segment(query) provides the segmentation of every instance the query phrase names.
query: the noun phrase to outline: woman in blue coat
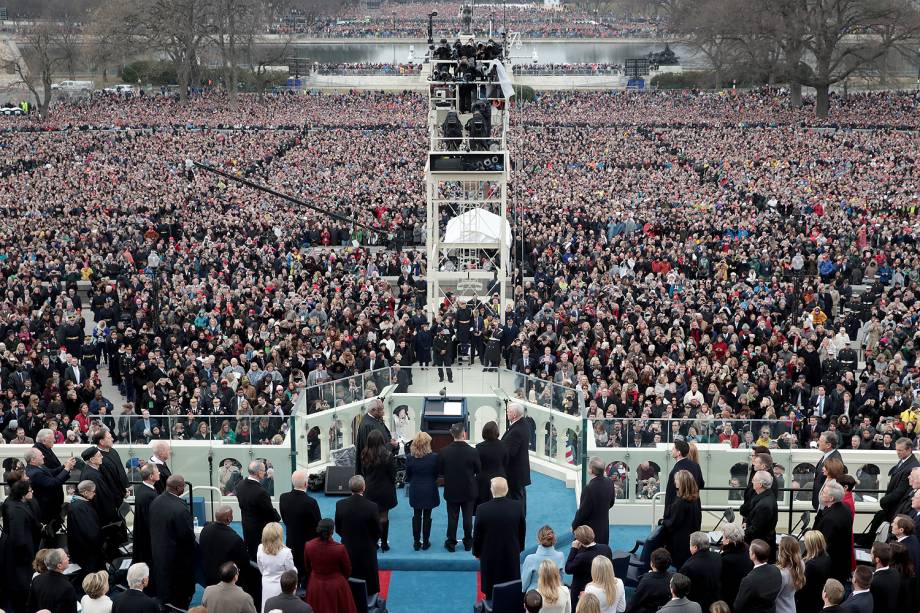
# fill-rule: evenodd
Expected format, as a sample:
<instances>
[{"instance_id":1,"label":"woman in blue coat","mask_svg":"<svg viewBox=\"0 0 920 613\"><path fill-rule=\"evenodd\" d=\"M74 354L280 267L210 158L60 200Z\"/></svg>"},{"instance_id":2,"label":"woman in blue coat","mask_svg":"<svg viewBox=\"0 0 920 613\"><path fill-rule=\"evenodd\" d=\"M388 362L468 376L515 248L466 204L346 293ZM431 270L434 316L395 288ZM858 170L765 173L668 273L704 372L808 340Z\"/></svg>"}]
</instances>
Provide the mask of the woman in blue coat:
<instances>
[{"instance_id":1,"label":"woman in blue coat","mask_svg":"<svg viewBox=\"0 0 920 613\"><path fill-rule=\"evenodd\" d=\"M437 454L431 451L431 436L424 432L418 432L411 445L411 452L406 461L406 480L408 487L410 505L413 509L412 525L415 550L430 548L431 518L431 511L440 505L440 500L437 484Z\"/></svg>"}]
</instances>

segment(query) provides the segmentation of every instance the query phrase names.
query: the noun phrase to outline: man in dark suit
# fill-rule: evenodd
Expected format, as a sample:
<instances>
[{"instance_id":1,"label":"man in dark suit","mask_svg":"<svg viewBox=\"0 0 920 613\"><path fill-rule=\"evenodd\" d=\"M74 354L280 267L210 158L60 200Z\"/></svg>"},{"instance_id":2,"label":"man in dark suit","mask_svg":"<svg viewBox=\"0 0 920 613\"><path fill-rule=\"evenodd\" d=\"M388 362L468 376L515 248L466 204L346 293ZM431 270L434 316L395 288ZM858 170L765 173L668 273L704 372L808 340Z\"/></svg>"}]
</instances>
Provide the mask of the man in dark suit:
<instances>
[{"instance_id":1,"label":"man in dark suit","mask_svg":"<svg viewBox=\"0 0 920 613\"><path fill-rule=\"evenodd\" d=\"M60 517L63 501L63 484L70 478L70 472L76 464L76 458L70 458L63 464L54 469L50 469L44 465L44 456L41 451L33 447L25 452L26 468L26 475L31 483L33 492L33 497L39 506L40 514L39 519L44 525Z\"/></svg>"},{"instance_id":2,"label":"man in dark suit","mask_svg":"<svg viewBox=\"0 0 920 613\"><path fill-rule=\"evenodd\" d=\"M91 502L95 494L96 485L92 481L84 480L77 485L77 495L73 497L67 513L67 539L68 551L74 563L79 564L81 576L104 569L105 561L102 549L99 545L101 541L101 528L97 514Z\"/></svg>"},{"instance_id":3,"label":"man in dark suit","mask_svg":"<svg viewBox=\"0 0 920 613\"><path fill-rule=\"evenodd\" d=\"M750 573L742 580L733 607L733 611L748 613L772 613L775 609L775 601L782 587L782 577L779 569L775 566L767 563L770 553L770 548L766 542L757 539L750 544L749 553L754 566Z\"/></svg>"},{"instance_id":4,"label":"man in dark suit","mask_svg":"<svg viewBox=\"0 0 920 613\"><path fill-rule=\"evenodd\" d=\"M778 518L777 502L772 489L773 479L772 475L766 471L758 471L754 476L752 482L755 494L751 499L745 529L745 542L750 543L757 539L762 540L770 545L771 552L769 556L769 562L775 560L775 531Z\"/></svg>"},{"instance_id":5,"label":"man in dark suit","mask_svg":"<svg viewBox=\"0 0 920 613\"><path fill-rule=\"evenodd\" d=\"M644 573L641 578L635 592L627 606L627 613L652 613L657 611L672 598L670 587L670 582L672 574L667 571L671 564L671 555L665 548L658 548L651 553L651 571Z\"/></svg>"},{"instance_id":6,"label":"man in dark suit","mask_svg":"<svg viewBox=\"0 0 920 613\"><path fill-rule=\"evenodd\" d=\"M501 439L508 451L507 480L509 490L508 497L513 500L520 500L522 504L522 509L526 517L526 487L531 483L529 458L530 428L528 421L524 416L524 410L521 404L511 402L507 405L506 414L509 425Z\"/></svg>"},{"instance_id":7,"label":"man in dark suit","mask_svg":"<svg viewBox=\"0 0 920 613\"><path fill-rule=\"evenodd\" d=\"M842 610L840 605L843 601L845 592L842 584L838 581L834 579L827 579L822 590L822 598L824 605L821 613L836 613Z\"/></svg>"},{"instance_id":8,"label":"man in dark suit","mask_svg":"<svg viewBox=\"0 0 920 613\"><path fill-rule=\"evenodd\" d=\"M912 519L906 515L897 515L893 520L891 524L891 532L897 542L903 545L907 551L914 568L920 568L920 542L915 533L915 525Z\"/></svg>"},{"instance_id":9,"label":"man in dark suit","mask_svg":"<svg viewBox=\"0 0 920 613\"><path fill-rule=\"evenodd\" d=\"M215 521L207 523L203 528L199 537L199 547L206 586L220 582L219 568L225 563L232 560L242 572L238 584L251 595L258 592L261 585L260 574L250 565L248 553L243 540L231 526L233 519L233 508L227 505L222 505L215 511Z\"/></svg>"},{"instance_id":10,"label":"man in dark suit","mask_svg":"<svg viewBox=\"0 0 920 613\"><path fill-rule=\"evenodd\" d=\"M63 549L52 549L47 552L44 560L48 570L47 572L37 575L31 584L28 597L28 611L37 611L46 609L54 613L76 613L77 595L73 586L63 574L69 566L70 562L67 552Z\"/></svg>"},{"instance_id":11,"label":"man in dark suit","mask_svg":"<svg viewBox=\"0 0 920 613\"><path fill-rule=\"evenodd\" d=\"M875 610L873 598L870 589L873 573L869 566L859 565L853 572L853 591L850 595L840 606L840 610L849 613L871 613ZM879 613L886 613L884 609L878 608Z\"/></svg>"},{"instance_id":12,"label":"man in dark suit","mask_svg":"<svg viewBox=\"0 0 920 613\"><path fill-rule=\"evenodd\" d=\"M75 356L70 356L68 364L64 372L64 381L73 381L78 389L87 378L88 374L86 368L81 365Z\"/></svg>"},{"instance_id":13,"label":"man in dark suit","mask_svg":"<svg viewBox=\"0 0 920 613\"><path fill-rule=\"evenodd\" d=\"M481 464L477 450L469 445L465 440L465 424L459 422L452 425L450 431L454 441L442 449L438 455L438 473L444 476L444 499L447 504L448 519L445 548L454 553L457 542L456 538L458 519L462 511L463 527L463 545L468 552L473 546L473 512L478 490L476 477L481 470Z\"/></svg>"},{"instance_id":14,"label":"man in dark suit","mask_svg":"<svg viewBox=\"0 0 920 613\"><path fill-rule=\"evenodd\" d=\"M711 604L721 598L721 587L722 561L720 555L710 550L710 541L707 533L698 531L690 534L690 548L691 556L678 571L691 580L689 599L699 604L704 611L708 611Z\"/></svg>"},{"instance_id":15,"label":"man in dark suit","mask_svg":"<svg viewBox=\"0 0 920 613\"><path fill-rule=\"evenodd\" d=\"M304 569L304 545L316 536L316 527L321 518L319 507L317 501L307 494L307 473L301 469L291 474L292 490L281 495L279 499L280 516L285 525L287 546L291 549L298 575L301 581L305 578Z\"/></svg>"},{"instance_id":16,"label":"man in dark suit","mask_svg":"<svg viewBox=\"0 0 920 613\"><path fill-rule=\"evenodd\" d=\"M160 607L156 601L143 593L144 589L148 586L150 570L146 563L135 563L128 568L127 576L128 590L121 595L113 599L112 613L160 613Z\"/></svg>"},{"instance_id":17,"label":"man in dark suit","mask_svg":"<svg viewBox=\"0 0 920 613\"><path fill-rule=\"evenodd\" d=\"M593 476L583 489L578 509L572 523L573 530L580 525L589 525L594 531L597 543L609 544L609 512L615 502L615 488L612 480L604 476L605 464L600 458L594 457L589 464L589 471Z\"/></svg>"},{"instance_id":18,"label":"man in dark suit","mask_svg":"<svg viewBox=\"0 0 920 613\"><path fill-rule=\"evenodd\" d=\"M670 578L669 585L669 591L671 598L658 610L667 613L702 613L702 609L699 604L689 599L689 594L692 586L691 579L680 573L676 573Z\"/></svg>"},{"instance_id":19,"label":"man in dark suit","mask_svg":"<svg viewBox=\"0 0 920 613\"><path fill-rule=\"evenodd\" d=\"M313 608L295 594L298 584L298 576L296 572L288 570L281 574L280 580L281 594L267 599L264 608L264 612L280 611L280 613L313 613Z\"/></svg>"},{"instance_id":20,"label":"man in dark suit","mask_svg":"<svg viewBox=\"0 0 920 613\"><path fill-rule=\"evenodd\" d=\"M888 471L889 480L885 492L879 502L881 509L874 515L867 534L875 535L880 525L886 521L890 522L894 517L902 499L906 497L911 490L909 478L911 471L915 468L920 467L920 463L913 454L913 443L911 439L903 437L896 440L895 449L899 462Z\"/></svg>"},{"instance_id":21,"label":"man in dark suit","mask_svg":"<svg viewBox=\"0 0 920 613\"><path fill-rule=\"evenodd\" d=\"M237 484L235 492L240 508L243 533L243 537L251 560L256 561L258 546L261 542L263 527L269 523L280 521L280 516L273 506L270 496L261 484L266 472L264 463L259 460L254 460L248 464L248 477Z\"/></svg>"},{"instance_id":22,"label":"man in dark suit","mask_svg":"<svg viewBox=\"0 0 920 613\"><path fill-rule=\"evenodd\" d=\"M822 472L823 465L829 458L834 458L842 460L840 453L837 449L838 441L836 433L828 431L821 433L818 439L818 448L823 454L816 466L812 495L812 506L817 511L820 492L826 480L826 476Z\"/></svg>"},{"instance_id":23,"label":"man in dark suit","mask_svg":"<svg viewBox=\"0 0 920 613\"><path fill-rule=\"evenodd\" d=\"M852 556L852 537L853 517L849 509L841 502L844 494L842 486L833 482L827 484L822 490L822 502L826 507L823 512L819 514L815 521L814 528L822 533L825 538L828 554L831 559L831 577L843 583L847 581L850 575L850 568Z\"/></svg>"},{"instance_id":24,"label":"man in dark suit","mask_svg":"<svg viewBox=\"0 0 920 613\"><path fill-rule=\"evenodd\" d=\"M164 604L171 604L181 609L187 609L195 590L195 555L196 539L193 528L192 517L187 503L180 498L185 490L185 481L181 475L172 475L167 483L167 490L150 504L150 527L156 589L159 600Z\"/></svg>"},{"instance_id":25,"label":"man in dark suit","mask_svg":"<svg viewBox=\"0 0 920 613\"><path fill-rule=\"evenodd\" d=\"M135 493L134 520L133 531L134 541L131 560L135 563L143 562L152 565L152 549L150 531L150 506L157 497L155 487L159 480L159 473L157 465L149 462L141 468L140 473L142 483L134 487Z\"/></svg>"},{"instance_id":26,"label":"man in dark suit","mask_svg":"<svg viewBox=\"0 0 920 613\"><path fill-rule=\"evenodd\" d=\"M378 571L377 552L377 544L380 537L380 524L377 504L363 497L366 487L364 478L360 475L355 475L349 481L349 488L353 495L336 503L335 529L345 547L352 565L351 576L366 581L368 596L380 591Z\"/></svg>"},{"instance_id":27,"label":"man in dark suit","mask_svg":"<svg viewBox=\"0 0 920 613\"><path fill-rule=\"evenodd\" d=\"M54 441L54 432L46 428L38 431L33 448L39 451L43 457L42 466L53 474L57 474L61 469L71 471L76 461L74 458L72 465L64 466L53 451ZM39 505L43 512L43 516L39 519L45 524L54 519L54 516L44 515L44 510L58 509L57 515L59 518L64 499L63 487L58 486L40 494L34 480L30 477L33 482L33 495L37 500L41 498Z\"/></svg>"},{"instance_id":28,"label":"man in dark suit","mask_svg":"<svg viewBox=\"0 0 920 613\"><path fill-rule=\"evenodd\" d=\"M693 476L697 483L699 489L702 490L705 485L700 466L688 458L690 450L688 442L680 440L675 440L671 452L671 456L675 461L667 479L664 508L668 508L673 504L676 499L677 493L674 476L681 470L687 470Z\"/></svg>"},{"instance_id":29,"label":"man in dark suit","mask_svg":"<svg viewBox=\"0 0 920 613\"><path fill-rule=\"evenodd\" d=\"M364 416L359 427L355 440L356 463L355 468L356 474L363 474L361 463L362 451L366 445L367 439L371 431L375 430L379 430L384 437L384 441L388 441L391 447L391 451L395 452L398 447L398 442L393 437L384 420L385 412L383 403L380 399L374 398L368 405L367 412Z\"/></svg>"},{"instance_id":30,"label":"man in dark suit","mask_svg":"<svg viewBox=\"0 0 920 613\"><path fill-rule=\"evenodd\" d=\"M520 554L524 548L526 524L520 502L507 498L508 488L506 478L496 477L491 480L492 499L480 505L477 511L473 537L473 555L480 560L481 578L481 589L487 600L491 600L493 587L497 584L520 579Z\"/></svg>"},{"instance_id":31,"label":"man in dark suit","mask_svg":"<svg viewBox=\"0 0 920 613\"><path fill-rule=\"evenodd\" d=\"M158 494L162 494L165 490L167 480L172 473L167 464L171 454L171 446L169 441L161 440L157 440L152 443L153 453L149 461L157 466L160 477L155 489Z\"/></svg>"},{"instance_id":32,"label":"man in dark suit","mask_svg":"<svg viewBox=\"0 0 920 613\"><path fill-rule=\"evenodd\" d=\"M875 569L870 584L870 592L873 598L873 608L882 611L896 611L899 607L900 585L901 576L898 570L890 567L892 555L890 544L877 542L872 545L871 553Z\"/></svg>"}]
</instances>

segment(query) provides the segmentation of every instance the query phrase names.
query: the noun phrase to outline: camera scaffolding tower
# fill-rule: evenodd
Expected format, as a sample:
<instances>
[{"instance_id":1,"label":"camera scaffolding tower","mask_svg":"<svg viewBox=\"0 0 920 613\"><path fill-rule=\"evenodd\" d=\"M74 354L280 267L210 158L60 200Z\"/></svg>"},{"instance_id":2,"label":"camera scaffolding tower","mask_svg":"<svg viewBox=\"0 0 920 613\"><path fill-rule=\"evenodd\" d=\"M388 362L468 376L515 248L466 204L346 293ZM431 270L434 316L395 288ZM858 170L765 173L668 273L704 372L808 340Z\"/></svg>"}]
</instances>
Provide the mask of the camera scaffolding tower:
<instances>
[{"instance_id":1,"label":"camera scaffolding tower","mask_svg":"<svg viewBox=\"0 0 920 613\"><path fill-rule=\"evenodd\" d=\"M437 51L432 44L422 77L428 82L429 99L428 114L429 150L426 169L427 215L427 303L430 315L435 318L446 300L461 299L490 303L492 294L499 293L498 317L505 322L511 234L507 213L511 158L508 153L509 101L513 93L505 46L494 43L493 59L462 62L455 51L450 59L442 59L447 54L442 45ZM456 37L465 48L475 47L473 35L461 33Z\"/></svg>"}]
</instances>

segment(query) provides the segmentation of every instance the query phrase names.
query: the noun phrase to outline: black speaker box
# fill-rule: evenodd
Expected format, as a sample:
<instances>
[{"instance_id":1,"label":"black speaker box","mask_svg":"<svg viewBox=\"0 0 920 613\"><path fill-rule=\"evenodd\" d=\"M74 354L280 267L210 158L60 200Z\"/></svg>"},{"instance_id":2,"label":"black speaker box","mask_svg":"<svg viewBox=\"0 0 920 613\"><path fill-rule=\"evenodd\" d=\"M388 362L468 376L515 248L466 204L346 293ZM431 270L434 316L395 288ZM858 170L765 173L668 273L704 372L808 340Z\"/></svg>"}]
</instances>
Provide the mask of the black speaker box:
<instances>
[{"instance_id":1,"label":"black speaker box","mask_svg":"<svg viewBox=\"0 0 920 613\"><path fill-rule=\"evenodd\" d=\"M325 495L335 495L346 496L351 494L348 484L349 479L355 474L355 466L329 466L326 470Z\"/></svg>"}]
</instances>

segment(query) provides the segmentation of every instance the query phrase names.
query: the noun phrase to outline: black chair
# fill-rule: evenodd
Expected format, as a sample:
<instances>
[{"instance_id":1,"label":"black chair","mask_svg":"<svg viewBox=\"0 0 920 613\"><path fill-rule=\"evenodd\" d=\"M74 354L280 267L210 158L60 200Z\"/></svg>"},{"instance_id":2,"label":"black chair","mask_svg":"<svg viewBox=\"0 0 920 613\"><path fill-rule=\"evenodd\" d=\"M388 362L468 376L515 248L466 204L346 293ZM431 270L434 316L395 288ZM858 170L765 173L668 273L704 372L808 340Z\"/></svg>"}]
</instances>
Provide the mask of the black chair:
<instances>
[{"instance_id":1,"label":"black chair","mask_svg":"<svg viewBox=\"0 0 920 613\"><path fill-rule=\"evenodd\" d=\"M354 578L349 578L348 581L356 605L357 613L381 613L386 611L386 601L382 599L376 594L368 597L367 590L367 585L365 580Z\"/></svg>"},{"instance_id":2,"label":"black chair","mask_svg":"<svg viewBox=\"0 0 920 613\"><path fill-rule=\"evenodd\" d=\"M483 601L483 610L487 613L519 613L523 608L523 601L522 584L521 580L516 580L493 585L492 597L491 601Z\"/></svg>"}]
</instances>

